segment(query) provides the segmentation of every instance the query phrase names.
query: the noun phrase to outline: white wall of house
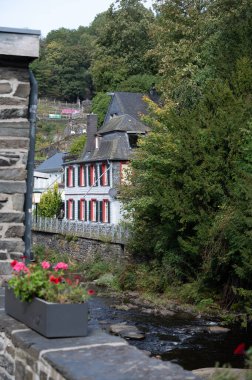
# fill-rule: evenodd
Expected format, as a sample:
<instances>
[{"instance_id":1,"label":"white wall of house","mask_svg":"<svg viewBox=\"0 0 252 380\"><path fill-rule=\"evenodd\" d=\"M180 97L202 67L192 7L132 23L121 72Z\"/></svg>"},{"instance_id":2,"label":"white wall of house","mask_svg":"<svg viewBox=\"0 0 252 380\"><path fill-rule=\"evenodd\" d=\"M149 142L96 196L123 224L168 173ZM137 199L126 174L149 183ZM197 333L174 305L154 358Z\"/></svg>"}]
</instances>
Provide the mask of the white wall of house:
<instances>
[{"instance_id":1,"label":"white wall of house","mask_svg":"<svg viewBox=\"0 0 252 380\"><path fill-rule=\"evenodd\" d=\"M97 177L96 181L96 185L92 186L79 186L78 179L78 166L80 165L75 164L71 165L74 175L72 186L69 186L67 173L67 166L65 169L65 200L66 204L68 201L73 202L70 207L75 209L74 210L72 217L74 220L78 220L80 215L79 214L78 209L80 205L78 201L86 201L85 207L87 208L86 213L88 222L92 222L92 218L90 212L90 207L94 208L93 213L96 211L95 208L98 207L98 212L100 212L100 208L104 206L104 213L107 206L107 202L109 202L109 222L112 224L118 224L122 220L122 216L121 209L122 205L120 201L111 197L109 193L110 189L114 187L112 175L113 170L112 169L113 163L110 163L109 178L109 185L101 186L99 178L101 174L98 169ZM68 206L66 206L65 218L69 217L68 212ZM86 178L88 178L88 165L86 165ZM106 217L102 219L104 219L104 223L108 223L108 218ZM95 223L101 222L99 215ZM91 201L97 201L97 206L92 204Z\"/></svg>"},{"instance_id":2,"label":"white wall of house","mask_svg":"<svg viewBox=\"0 0 252 380\"><path fill-rule=\"evenodd\" d=\"M53 185L56 183L62 183L63 179L63 173L60 172L44 173L36 171L34 171L34 188L36 189L40 189L43 191L45 191L49 189L49 188L53 188Z\"/></svg>"}]
</instances>

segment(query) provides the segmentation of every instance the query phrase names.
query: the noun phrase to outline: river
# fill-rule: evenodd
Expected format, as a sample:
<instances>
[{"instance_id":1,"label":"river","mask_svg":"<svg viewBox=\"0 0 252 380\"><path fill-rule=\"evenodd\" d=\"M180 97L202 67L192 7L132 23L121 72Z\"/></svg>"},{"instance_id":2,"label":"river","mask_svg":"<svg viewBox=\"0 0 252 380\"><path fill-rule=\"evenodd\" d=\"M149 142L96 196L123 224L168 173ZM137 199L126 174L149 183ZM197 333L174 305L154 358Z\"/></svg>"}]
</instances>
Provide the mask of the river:
<instances>
[{"instance_id":1,"label":"river","mask_svg":"<svg viewBox=\"0 0 252 380\"><path fill-rule=\"evenodd\" d=\"M252 330L247 330L236 327L232 328L228 333L215 334L207 332L206 327L216 325L214 321L198 318L186 313L179 312L172 316L163 317L145 313L141 309L137 308L126 310L118 310L115 306L119 301L109 297L94 297L90 302L90 311L92 319L97 321L104 330L108 331L110 325L116 323L127 322L127 324L136 326L145 333L145 340L129 340L128 342L142 350L150 351L151 356L159 356L161 360L171 361L180 365L185 369L190 370L207 367L214 367L217 362L221 365L229 363L236 368L244 368L244 357L235 355L232 353L239 343L245 343L247 348L252 345Z\"/></svg>"}]
</instances>

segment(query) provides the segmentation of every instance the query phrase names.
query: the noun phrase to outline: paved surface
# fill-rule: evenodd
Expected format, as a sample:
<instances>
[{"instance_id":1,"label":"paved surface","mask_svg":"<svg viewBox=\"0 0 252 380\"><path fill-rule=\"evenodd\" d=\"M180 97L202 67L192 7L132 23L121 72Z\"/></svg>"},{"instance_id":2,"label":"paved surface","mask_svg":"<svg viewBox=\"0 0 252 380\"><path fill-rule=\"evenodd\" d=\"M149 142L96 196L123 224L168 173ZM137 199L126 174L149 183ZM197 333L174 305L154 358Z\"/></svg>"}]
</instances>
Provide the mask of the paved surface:
<instances>
[{"instance_id":1,"label":"paved surface","mask_svg":"<svg viewBox=\"0 0 252 380\"><path fill-rule=\"evenodd\" d=\"M180 367L169 362L165 362L146 356L143 352L132 346L128 345L126 341L121 338L109 335L99 329L96 321L92 320L89 325L89 333L87 337L73 338L47 339L34 331L29 329L21 323L6 315L4 311L4 291L1 287L0 292L0 330L10 337L15 346L24 350L30 354L33 358L45 360L58 372L68 380L161 380L195 380L199 378L188 371L185 371Z\"/></svg>"}]
</instances>

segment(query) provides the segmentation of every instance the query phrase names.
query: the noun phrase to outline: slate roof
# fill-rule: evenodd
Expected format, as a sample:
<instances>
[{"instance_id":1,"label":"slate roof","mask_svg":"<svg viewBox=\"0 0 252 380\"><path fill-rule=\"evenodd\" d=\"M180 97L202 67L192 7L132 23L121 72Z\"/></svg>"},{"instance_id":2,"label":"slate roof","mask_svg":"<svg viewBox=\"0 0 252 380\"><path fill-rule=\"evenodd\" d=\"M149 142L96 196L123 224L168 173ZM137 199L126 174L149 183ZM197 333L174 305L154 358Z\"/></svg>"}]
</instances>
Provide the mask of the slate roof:
<instances>
[{"instance_id":1,"label":"slate roof","mask_svg":"<svg viewBox=\"0 0 252 380\"><path fill-rule=\"evenodd\" d=\"M58 152L46 160L37 167L36 170L37 171L48 173L49 172L54 172L59 171L62 167L63 162L63 158L66 153Z\"/></svg>"},{"instance_id":2,"label":"slate roof","mask_svg":"<svg viewBox=\"0 0 252 380\"><path fill-rule=\"evenodd\" d=\"M114 92L112 96L108 111L105 117L104 121L103 126L107 124L110 120L111 115L117 114L119 116L125 114L131 115L140 122L141 116L147 114L148 110L147 102L146 104L143 100L144 94L140 93L122 92Z\"/></svg>"},{"instance_id":3,"label":"slate roof","mask_svg":"<svg viewBox=\"0 0 252 380\"><path fill-rule=\"evenodd\" d=\"M127 114L123 114L125 115L118 116L114 116L108 123L104 125L98 130L98 134L102 135L106 133L117 131L127 132L144 133L147 131L150 131L150 128L146 126L141 122L140 122L132 116Z\"/></svg>"},{"instance_id":4,"label":"slate roof","mask_svg":"<svg viewBox=\"0 0 252 380\"><path fill-rule=\"evenodd\" d=\"M81 160L82 162L84 161L89 162L107 160L129 160L132 150L130 146L128 137L128 133L144 134L151 129L147 126L146 126L141 122L137 120L133 117L129 115L122 115L120 116L115 116L105 125L99 129L97 135L100 136L99 141L99 148L95 149L91 152L84 153Z\"/></svg>"},{"instance_id":5,"label":"slate roof","mask_svg":"<svg viewBox=\"0 0 252 380\"><path fill-rule=\"evenodd\" d=\"M113 133L113 136L106 135L100 140L99 148L90 153L90 154L83 157L82 161L91 162L95 161L114 160L128 160L131 150L129 144L128 138L126 133Z\"/></svg>"}]
</instances>

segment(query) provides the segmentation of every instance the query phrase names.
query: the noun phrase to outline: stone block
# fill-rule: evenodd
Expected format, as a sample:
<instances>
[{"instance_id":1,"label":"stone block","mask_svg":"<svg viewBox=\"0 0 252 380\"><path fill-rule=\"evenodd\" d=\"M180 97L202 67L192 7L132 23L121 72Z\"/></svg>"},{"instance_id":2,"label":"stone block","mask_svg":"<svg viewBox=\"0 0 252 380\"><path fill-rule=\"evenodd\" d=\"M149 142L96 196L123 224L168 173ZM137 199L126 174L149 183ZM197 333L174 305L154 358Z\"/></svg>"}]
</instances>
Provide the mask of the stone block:
<instances>
[{"instance_id":1,"label":"stone block","mask_svg":"<svg viewBox=\"0 0 252 380\"><path fill-rule=\"evenodd\" d=\"M28 83L19 83L17 88L14 94L15 98L16 97L26 98L29 97L30 89L30 84Z\"/></svg>"},{"instance_id":2,"label":"stone block","mask_svg":"<svg viewBox=\"0 0 252 380\"><path fill-rule=\"evenodd\" d=\"M28 380L33 380L33 373L29 370L26 368L25 373L25 378L23 379Z\"/></svg>"},{"instance_id":3,"label":"stone block","mask_svg":"<svg viewBox=\"0 0 252 380\"><path fill-rule=\"evenodd\" d=\"M9 375L5 374L7 373L1 372L1 374L0 375L1 375L0 379L3 380L11 380L14 378L10 378Z\"/></svg>"},{"instance_id":4,"label":"stone block","mask_svg":"<svg viewBox=\"0 0 252 380\"><path fill-rule=\"evenodd\" d=\"M18 224L20 225L16 225L7 227L7 229L5 233L5 238L11 238L20 237L20 238L24 236L24 234L25 228L23 224Z\"/></svg>"},{"instance_id":5,"label":"stone block","mask_svg":"<svg viewBox=\"0 0 252 380\"><path fill-rule=\"evenodd\" d=\"M0 276L5 275L11 275L12 273L12 269L10 265L10 261L0 261ZM1 367L1 363L0 365Z\"/></svg>"},{"instance_id":6,"label":"stone block","mask_svg":"<svg viewBox=\"0 0 252 380\"><path fill-rule=\"evenodd\" d=\"M13 375L14 373L14 363L8 358L4 355L2 354L0 354L0 367L4 368L10 375Z\"/></svg>"},{"instance_id":7,"label":"stone block","mask_svg":"<svg viewBox=\"0 0 252 380\"><path fill-rule=\"evenodd\" d=\"M26 362L29 367L36 373L38 373L39 372L38 367L38 361L31 356L27 356L26 354Z\"/></svg>"},{"instance_id":8,"label":"stone block","mask_svg":"<svg viewBox=\"0 0 252 380\"><path fill-rule=\"evenodd\" d=\"M5 169L0 168L0 179L3 180L10 180L21 181L25 180L27 175L27 171L23 168L18 168L18 167L16 168L11 168Z\"/></svg>"},{"instance_id":9,"label":"stone block","mask_svg":"<svg viewBox=\"0 0 252 380\"><path fill-rule=\"evenodd\" d=\"M20 361L16 360L15 365L15 380L22 380L26 379L25 374L25 368L24 364Z\"/></svg>"},{"instance_id":10,"label":"stone block","mask_svg":"<svg viewBox=\"0 0 252 380\"><path fill-rule=\"evenodd\" d=\"M5 152L1 152L0 155L0 166L6 167L14 165L20 160L20 156L14 153Z\"/></svg>"},{"instance_id":11,"label":"stone block","mask_svg":"<svg viewBox=\"0 0 252 380\"><path fill-rule=\"evenodd\" d=\"M29 129L30 127L29 122L15 122L17 121L10 122L6 122L0 121L0 136L5 136L14 137L18 136L19 137L29 137ZM1 104L1 97L0 99L0 106Z\"/></svg>"},{"instance_id":12,"label":"stone block","mask_svg":"<svg viewBox=\"0 0 252 380\"><path fill-rule=\"evenodd\" d=\"M3 105L8 105L6 106L15 105L26 105L28 104L28 100L27 99L23 99L10 97L0 97L0 106Z\"/></svg>"},{"instance_id":13,"label":"stone block","mask_svg":"<svg viewBox=\"0 0 252 380\"><path fill-rule=\"evenodd\" d=\"M8 344L6 347L6 351L14 360L15 356L15 349L12 345Z\"/></svg>"},{"instance_id":14,"label":"stone block","mask_svg":"<svg viewBox=\"0 0 252 380\"><path fill-rule=\"evenodd\" d=\"M24 194L26 191L26 182L24 181L1 181L0 179L0 192L10 194L15 193L19 193Z\"/></svg>"},{"instance_id":15,"label":"stone block","mask_svg":"<svg viewBox=\"0 0 252 380\"><path fill-rule=\"evenodd\" d=\"M19 238L15 239L1 239L0 242L0 249L4 251L7 250L7 252L23 252L24 250L24 241Z\"/></svg>"},{"instance_id":16,"label":"stone block","mask_svg":"<svg viewBox=\"0 0 252 380\"><path fill-rule=\"evenodd\" d=\"M6 108L6 106L1 106L0 111L0 119L4 119L21 118L28 118L28 107L24 106Z\"/></svg>"},{"instance_id":17,"label":"stone block","mask_svg":"<svg viewBox=\"0 0 252 380\"><path fill-rule=\"evenodd\" d=\"M7 251L2 251L1 249L0 254L0 260L7 260L8 258L8 256Z\"/></svg>"},{"instance_id":18,"label":"stone block","mask_svg":"<svg viewBox=\"0 0 252 380\"><path fill-rule=\"evenodd\" d=\"M47 380L47 374L45 372L41 371L40 371L39 375L39 379L42 380Z\"/></svg>"},{"instance_id":19,"label":"stone block","mask_svg":"<svg viewBox=\"0 0 252 380\"><path fill-rule=\"evenodd\" d=\"M22 194L14 194L11 196L12 200L12 206L14 211L18 211L22 212L24 208L24 195Z\"/></svg>"},{"instance_id":20,"label":"stone block","mask_svg":"<svg viewBox=\"0 0 252 380\"><path fill-rule=\"evenodd\" d=\"M1 223L22 223L24 218L24 213L22 212L0 212L0 217Z\"/></svg>"},{"instance_id":21,"label":"stone block","mask_svg":"<svg viewBox=\"0 0 252 380\"><path fill-rule=\"evenodd\" d=\"M10 83L8 82L0 82L0 94L7 94L12 92L12 88Z\"/></svg>"},{"instance_id":22,"label":"stone block","mask_svg":"<svg viewBox=\"0 0 252 380\"><path fill-rule=\"evenodd\" d=\"M0 138L0 149L29 149L29 139L27 138L20 138L10 137Z\"/></svg>"},{"instance_id":23,"label":"stone block","mask_svg":"<svg viewBox=\"0 0 252 380\"><path fill-rule=\"evenodd\" d=\"M6 205L8 201L9 197L5 194L0 194L0 210L4 208Z\"/></svg>"},{"instance_id":24,"label":"stone block","mask_svg":"<svg viewBox=\"0 0 252 380\"><path fill-rule=\"evenodd\" d=\"M0 78L4 80L11 80L16 79L19 81L24 82L29 81L29 72L27 69L23 68L18 68L18 69L10 67L0 67Z\"/></svg>"}]
</instances>

